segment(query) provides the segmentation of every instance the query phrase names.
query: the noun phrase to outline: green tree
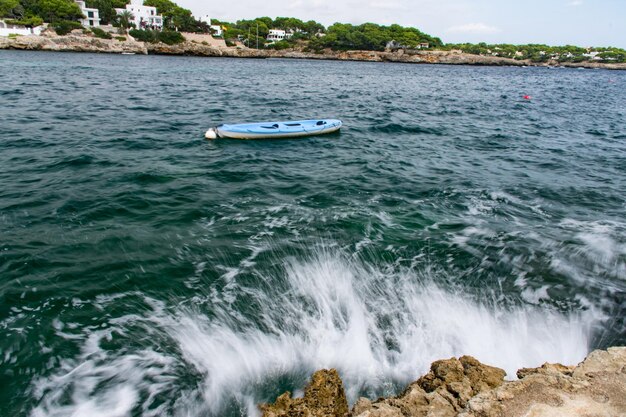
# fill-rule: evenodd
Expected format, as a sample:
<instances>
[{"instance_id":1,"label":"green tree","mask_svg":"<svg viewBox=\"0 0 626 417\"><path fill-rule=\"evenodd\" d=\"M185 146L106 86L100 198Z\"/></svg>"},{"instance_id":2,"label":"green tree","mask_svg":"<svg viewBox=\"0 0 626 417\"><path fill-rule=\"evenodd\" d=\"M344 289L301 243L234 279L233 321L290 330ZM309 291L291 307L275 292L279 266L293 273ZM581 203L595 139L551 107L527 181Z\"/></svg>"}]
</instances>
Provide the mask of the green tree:
<instances>
[{"instance_id":1,"label":"green tree","mask_svg":"<svg viewBox=\"0 0 626 417\"><path fill-rule=\"evenodd\" d=\"M14 13L13 14L14 10L20 6L20 4L18 0L0 0L0 17L16 17Z\"/></svg>"},{"instance_id":2,"label":"green tree","mask_svg":"<svg viewBox=\"0 0 626 417\"><path fill-rule=\"evenodd\" d=\"M43 19L37 16L30 16L32 17L17 19L7 19L6 22L10 24L20 25L28 27L34 27L39 26L43 24Z\"/></svg>"},{"instance_id":3,"label":"green tree","mask_svg":"<svg viewBox=\"0 0 626 417\"><path fill-rule=\"evenodd\" d=\"M335 23L326 30L326 36L318 39L312 38L309 46L311 49L318 50L325 48L331 48L337 50L373 50L382 51L389 42L393 41L402 47L409 48L413 48L423 42L435 47L443 45L441 40L423 33L417 29L403 27L399 25L383 26L372 23L367 23L357 26L349 24Z\"/></svg>"},{"instance_id":4,"label":"green tree","mask_svg":"<svg viewBox=\"0 0 626 417\"><path fill-rule=\"evenodd\" d=\"M114 6L111 0L87 0L86 3L87 7L92 8L98 8L100 20L102 24L109 24L117 19L117 14L114 9ZM124 6L120 7L123 8Z\"/></svg>"},{"instance_id":5,"label":"green tree","mask_svg":"<svg viewBox=\"0 0 626 417\"><path fill-rule=\"evenodd\" d=\"M229 40L237 39L239 36L243 36L243 35L242 31L238 29L233 25L225 25L226 28L223 34L224 39Z\"/></svg>"},{"instance_id":6,"label":"green tree","mask_svg":"<svg viewBox=\"0 0 626 417\"><path fill-rule=\"evenodd\" d=\"M267 18L260 18L252 20L239 20L233 25L228 25L223 37L227 40L232 41L236 39L241 39L246 46L253 48L259 47L260 48L264 47L267 41L266 39L269 32L269 26L266 24ZM257 27L258 29L258 38L257 35Z\"/></svg>"},{"instance_id":7,"label":"green tree","mask_svg":"<svg viewBox=\"0 0 626 417\"><path fill-rule=\"evenodd\" d=\"M205 32L205 27L193 17L191 11L181 7L169 0L147 0L143 3L147 6L156 7L159 14L163 15L165 20L165 26L169 28L187 32Z\"/></svg>"},{"instance_id":8,"label":"green tree","mask_svg":"<svg viewBox=\"0 0 626 417\"><path fill-rule=\"evenodd\" d=\"M252 20L240 20L236 22L236 28L243 34L247 36L249 30L251 36L256 36L258 27L258 33L259 37L266 38L269 33L270 28L267 24L263 19L256 19Z\"/></svg>"},{"instance_id":9,"label":"green tree","mask_svg":"<svg viewBox=\"0 0 626 417\"><path fill-rule=\"evenodd\" d=\"M169 45L173 45L179 43L184 42L184 38L179 32L169 31L143 30L134 29L129 31L129 34L134 38L140 41L153 43L160 42L165 43Z\"/></svg>"},{"instance_id":10,"label":"green tree","mask_svg":"<svg viewBox=\"0 0 626 417\"><path fill-rule=\"evenodd\" d=\"M112 35L109 33L97 27L93 27L92 26L91 31L97 38L106 39L112 39Z\"/></svg>"},{"instance_id":11,"label":"green tree","mask_svg":"<svg viewBox=\"0 0 626 417\"><path fill-rule=\"evenodd\" d=\"M267 26L269 28L273 26L273 20L269 17L258 17L260 18L256 18L255 21L264 23L266 27Z\"/></svg>"},{"instance_id":12,"label":"green tree","mask_svg":"<svg viewBox=\"0 0 626 417\"><path fill-rule=\"evenodd\" d=\"M77 4L70 0L38 0L36 3L33 11L35 15L40 16L45 22L55 22L64 20L69 21L77 20L83 17L81 10Z\"/></svg>"},{"instance_id":13,"label":"green tree","mask_svg":"<svg viewBox=\"0 0 626 417\"><path fill-rule=\"evenodd\" d=\"M123 10L117 17L117 21L119 25L124 31L129 31L127 30L131 27L131 23L134 18L133 14L129 11L127 10Z\"/></svg>"},{"instance_id":14,"label":"green tree","mask_svg":"<svg viewBox=\"0 0 626 417\"><path fill-rule=\"evenodd\" d=\"M58 20L51 24L51 26L55 31L59 35L64 35L69 34L73 30L82 28L82 26L79 22L75 21L65 20Z\"/></svg>"},{"instance_id":15,"label":"green tree","mask_svg":"<svg viewBox=\"0 0 626 417\"><path fill-rule=\"evenodd\" d=\"M308 33L311 37L319 33L323 33L325 31L325 27L321 24L315 21L311 20L305 23L304 27L304 31Z\"/></svg>"}]
</instances>

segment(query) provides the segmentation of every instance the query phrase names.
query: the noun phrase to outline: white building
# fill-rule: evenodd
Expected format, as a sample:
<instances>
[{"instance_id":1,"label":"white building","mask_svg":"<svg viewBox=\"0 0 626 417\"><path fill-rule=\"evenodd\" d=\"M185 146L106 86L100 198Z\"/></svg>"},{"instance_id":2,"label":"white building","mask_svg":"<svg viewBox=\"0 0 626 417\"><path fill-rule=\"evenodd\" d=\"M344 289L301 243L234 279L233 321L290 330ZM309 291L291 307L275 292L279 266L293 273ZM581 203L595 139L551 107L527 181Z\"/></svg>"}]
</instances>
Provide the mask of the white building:
<instances>
[{"instance_id":1,"label":"white building","mask_svg":"<svg viewBox=\"0 0 626 417\"><path fill-rule=\"evenodd\" d=\"M118 15L125 11L129 11L133 17L130 22L135 25L137 29L162 29L163 25L163 17L157 14L157 10L156 7L146 6L143 5L143 0L131 0L130 3L126 5L125 9L115 9Z\"/></svg>"},{"instance_id":2,"label":"white building","mask_svg":"<svg viewBox=\"0 0 626 417\"><path fill-rule=\"evenodd\" d=\"M81 24L86 27L99 27L100 25L99 10L96 8L87 8L84 1L76 0L75 3L80 7L81 11L85 18L80 20Z\"/></svg>"},{"instance_id":3,"label":"white building","mask_svg":"<svg viewBox=\"0 0 626 417\"><path fill-rule=\"evenodd\" d=\"M596 51L592 51L587 53L582 54L582 56L589 58L593 60L599 60L603 59L599 56L600 54L600 52Z\"/></svg>"},{"instance_id":4,"label":"white building","mask_svg":"<svg viewBox=\"0 0 626 417\"><path fill-rule=\"evenodd\" d=\"M40 35L44 28L43 26L39 26L32 28L25 27L25 26L9 24L0 19L0 36L19 35L23 36L34 35Z\"/></svg>"},{"instance_id":5,"label":"white building","mask_svg":"<svg viewBox=\"0 0 626 417\"><path fill-rule=\"evenodd\" d=\"M223 36L223 29L221 25L212 25L211 23L211 19L209 15L204 15L198 19L199 21L204 23L208 25L210 28L214 36L221 37Z\"/></svg>"},{"instance_id":6,"label":"white building","mask_svg":"<svg viewBox=\"0 0 626 417\"><path fill-rule=\"evenodd\" d=\"M390 49L394 50L401 49L425 49L429 48L429 43L424 42L417 45L413 48L409 48L409 47L394 40L387 42L386 47L386 49ZM488 52L491 53L490 49Z\"/></svg>"},{"instance_id":7,"label":"white building","mask_svg":"<svg viewBox=\"0 0 626 417\"><path fill-rule=\"evenodd\" d=\"M291 38L293 36L293 32L292 31L288 31L277 29L270 29L268 35L266 39L272 43L280 41Z\"/></svg>"},{"instance_id":8,"label":"white building","mask_svg":"<svg viewBox=\"0 0 626 417\"><path fill-rule=\"evenodd\" d=\"M221 26L219 25L211 25L210 27L213 32L212 33L214 36L221 37L223 36L223 30Z\"/></svg>"}]
</instances>

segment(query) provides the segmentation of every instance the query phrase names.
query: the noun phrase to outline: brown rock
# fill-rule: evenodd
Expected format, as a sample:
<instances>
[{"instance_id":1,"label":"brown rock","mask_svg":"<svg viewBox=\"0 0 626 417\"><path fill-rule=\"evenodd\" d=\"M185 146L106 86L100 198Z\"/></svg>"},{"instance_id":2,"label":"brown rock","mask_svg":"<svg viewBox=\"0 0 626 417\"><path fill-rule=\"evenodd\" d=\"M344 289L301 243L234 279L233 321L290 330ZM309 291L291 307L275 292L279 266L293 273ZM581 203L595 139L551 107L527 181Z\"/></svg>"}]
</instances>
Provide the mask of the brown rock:
<instances>
[{"instance_id":1,"label":"brown rock","mask_svg":"<svg viewBox=\"0 0 626 417\"><path fill-rule=\"evenodd\" d=\"M289 392L279 396L274 404L264 404L259 407L263 413L263 417L343 417L348 415L348 406L343 385L338 373L335 369L317 371L314 375L311 381L305 389L304 398L292 399Z\"/></svg>"},{"instance_id":2,"label":"brown rock","mask_svg":"<svg viewBox=\"0 0 626 417\"><path fill-rule=\"evenodd\" d=\"M489 390L502 384L505 374L503 370L485 365L470 356L465 356L459 359L454 358L436 361L431 366L430 372L408 387L400 396L390 399L384 399L371 403L361 400L353 410L352 416L369 417L390 417L394 416L415 417L452 417L457 415L474 395L485 390Z\"/></svg>"},{"instance_id":3,"label":"brown rock","mask_svg":"<svg viewBox=\"0 0 626 417\"><path fill-rule=\"evenodd\" d=\"M368 399L364 397L361 397L356 403L352 409L352 413L353 415L357 415L362 413L371 408L372 404L372 402Z\"/></svg>"},{"instance_id":4,"label":"brown rock","mask_svg":"<svg viewBox=\"0 0 626 417\"><path fill-rule=\"evenodd\" d=\"M480 392L497 387L503 383L503 379L506 373L501 369L482 364L477 360L470 356L464 356L459 359L454 358L434 362L431 366L431 371L417 381L417 384L423 388L426 392L432 392L441 387L442 387L459 398L466 399Z\"/></svg>"},{"instance_id":5,"label":"brown rock","mask_svg":"<svg viewBox=\"0 0 626 417\"><path fill-rule=\"evenodd\" d=\"M459 382L463 380L464 376L464 370L462 364L455 357L447 360L441 360L433 362L429 373L422 377L416 383L427 392L433 392L438 388L452 382Z\"/></svg>"},{"instance_id":6,"label":"brown rock","mask_svg":"<svg viewBox=\"0 0 626 417\"><path fill-rule=\"evenodd\" d=\"M612 347L605 351L601 350L592 351L585 360L574 369L573 376L581 378L598 373L612 373L626 375L626 347Z\"/></svg>"},{"instance_id":7,"label":"brown rock","mask_svg":"<svg viewBox=\"0 0 626 417\"><path fill-rule=\"evenodd\" d=\"M470 356L464 356L459 359L463 367L465 376L469 379L470 386L472 387L472 395L476 395L480 392L500 386L503 382L506 372L502 369L482 364L477 360Z\"/></svg>"},{"instance_id":8,"label":"brown rock","mask_svg":"<svg viewBox=\"0 0 626 417\"><path fill-rule=\"evenodd\" d=\"M0 37L0 49L47 50L56 51L93 52L112 53L131 52L141 54L186 55L212 57L267 58L277 58L387 62L443 64L452 65L524 66L545 66L558 64L553 62L541 63L499 57L468 54L457 51L439 51L433 50L423 51L399 50L394 52L372 51L333 51L329 49L318 52L307 52L300 49L283 50L279 51L236 47L225 47L209 43L204 44L191 40L177 45L155 44L145 44L128 37L128 41L122 42L111 40L93 39L92 35L84 35L79 29L66 36L59 36L51 30L47 30L40 36L19 36L15 39ZM561 66L583 68L601 68L619 70L626 70L626 63L580 62L582 63L557 63Z\"/></svg>"},{"instance_id":9,"label":"brown rock","mask_svg":"<svg viewBox=\"0 0 626 417\"><path fill-rule=\"evenodd\" d=\"M575 366L566 366L559 364L554 364L544 363L541 367L537 368L522 368L517 371L517 376L520 380L529 375L538 373L541 374L560 373L567 376L571 376Z\"/></svg>"},{"instance_id":10,"label":"brown rock","mask_svg":"<svg viewBox=\"0 0 626 417\"><path fill-rule=\"evenodd\" d=\"M432 364L429 373L407 387L400 396L372 401L362 398L357 401L350 415L356 417L566 417L574 416L589 417L617 417L626 416L626 347L593 352L577 367L554 364L545 364L538 368L525 368L518 371L519 381L503 382L504 371L484 364L469 356L437 361ZM290 417L347 416L348 410L343 387L336 370L317 372L305 390L304 398L292 399L289 393L282 394L273 405L262 405L263 417Z\"/></svg>"},{"instance_id":11,"label":"brown rock","mask_svg":"<svg viewBox=\"0 0 626 417\"><path fill-rule=\"evenodd\" d=\"M503 382L504 370L487 366L468 356L437 361L432 364L430 372L411 385L398 397L373 401L361 399L353 409L352 415L362 417L521 417L616 417L626 416L626 348L611 348L606 351L594 351L577 367L558 364L545 364L538 368L525 368L518 371L519 381Z\"/></svg>"},{"instance_id":12,"label":"brown rock","mask_svg":"<svg viewBox=\"0 0 626 417\"><path fill-rule=\"evenodd\" d=\"M147 50L143 42L137 42L129 38L125 41L119 41L115 39L101 39L91 36L87 36L79 32L63 36L59 36L46 31L46 36L18 36L14 38L6 38L0 37L0 49L32 50L49 51L59 51L109 53L119 54L124 52L128 53L147 54Z\"/></svg>"},{"instance_id":13,"label":"brown rock","mask_svg":"<svg viewBox=\"0 0 626 417\"><path fill-rule=\"evenodd\" d=\"M459 417L520 417L524 416L541 417L567 417L572 416L591 417L604 416L609 417L626 416L626 348L611 348L607 351L593 351L578 367L569 367L558 364L545 364L538 368L525 368L518 371L519 380L508 382L493 390L485 391L471 399Z\"/></svg>"}]
</instances>

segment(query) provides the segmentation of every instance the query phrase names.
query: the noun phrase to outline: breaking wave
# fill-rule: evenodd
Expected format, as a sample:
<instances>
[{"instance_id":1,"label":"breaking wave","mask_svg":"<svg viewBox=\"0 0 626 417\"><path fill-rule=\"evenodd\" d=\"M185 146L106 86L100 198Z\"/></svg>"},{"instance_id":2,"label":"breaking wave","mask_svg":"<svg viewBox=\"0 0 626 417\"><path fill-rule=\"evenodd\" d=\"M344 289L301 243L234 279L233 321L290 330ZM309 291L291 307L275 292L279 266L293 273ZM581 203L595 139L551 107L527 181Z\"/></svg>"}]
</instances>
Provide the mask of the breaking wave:
<instances>
[{"instance_id":1,"label":"breaking wave","mask_svg":"<svg viewBox=\"0 0 626 417\"><path fill-rule=\"evenodd\" d=\"M332 367L339 369L351 403L361 396L390 395L426 371L433 360L466 354L506 370L509 378L514 378L517 368L549 362L576 363L587 355L592 328L605 317L593 309L576 312L529 305L494 291L465 292L446 281L443 272L427 268L420 270L382 267L321 250L307 260L288 259L276 271L276 276L259 274L254 285L246 285L245 279L233 274L222 278L230 283L230 290L220 291L210 288L193 300L170 305L132 292L101 300L102 308L115 300L145 304L144 314L112 317L101 327L84 329L74 335L81 352L73 359L63 359L52 377L37 379L34 384L33 396L40 401L32 416L172 416L221 415L228 410L237 414L257 415L257 403L271 400L283 390L301 390L312 371ZM65 324L56 322L58 336L69 337ZM125 340L141 340L140 346L126 345ZM204 311L205 305L211 305L212 313Z\"/></svg>"}]
</instances>

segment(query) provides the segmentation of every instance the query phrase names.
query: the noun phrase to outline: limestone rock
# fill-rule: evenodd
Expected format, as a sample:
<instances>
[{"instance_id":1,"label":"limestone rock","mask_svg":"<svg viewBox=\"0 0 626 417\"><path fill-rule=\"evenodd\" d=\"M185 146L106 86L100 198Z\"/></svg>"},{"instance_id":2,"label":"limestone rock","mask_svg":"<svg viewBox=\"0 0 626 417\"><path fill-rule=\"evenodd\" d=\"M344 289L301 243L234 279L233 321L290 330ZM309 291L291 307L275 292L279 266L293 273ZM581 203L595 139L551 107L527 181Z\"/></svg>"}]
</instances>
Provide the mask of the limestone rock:
<instances>
[{"instance_id":1,"label":"limestone rock","mask_svg":"<svg viewBox=\"0 0 626 417\"><path fill-rule=\"evenodd\" d=\"M571 376L575 366L566 366L559 364L553 364L545 363L539 368L522 368L517 371L517 375L518 379L522 379L529 375L536 374L538 373L547 375L553 373L561 373L567 376Z\"/></svg>"},{"instance_id":2,"label":"limestone rock","mask_svg":"<svg viewBox=\"0 0 626 417\"><path fill-rule=\"evenodd\" d=\"M138 42L128 39L124 41L120 41L116 39L101 39L91 36L86 36L81 31L63 36L53 35L46 31L47 36L18 36L14 38L8 38L0 37L0 49L32 50L51 51L59 51L107 53L114 53L118 54L123 53L147 54L147 50L143 42Z\"/></svg>"},{"instance_id":3,"label":"limestone rock","mask_svg":"<svg viewBox=\"0 0 626 417\"><path fill-rule=\"evenodd\" d=\"M449 417L456 416L473 396L486 390L490 390L502 384L505 372L501 369L485 365L470 356L464 356L458 359L454 358L436 361L431 366L430 372L408 387L400 396L390 399L383 399L372 403L362 400L355 405L352 415L363 417L390 417L394 416L429 417Z\"/></svg>"},{"instance_id":4,"label":"limestone rock","mask_svg":"<svg viewBox=\"0 0 626 417\"><path fill-rule=\"evenodd\" d=\"M316 372L305 390L304 398L292 399L290 393L282 394L273 405L261 405L264 417L336 417L340 416L365 417L606 417L626 416L626 347L592 352L579 366L567 366L547 363L537 368L523 368L518 371L519 380L504 382L505 372L501 369L485 365L470 356L437 361L432 364L429 373L408 386L403 393L396 397L379 399L374 401L364 398L358 400L349 414L342 383L336 370L325 370Z\"/></svg>"},{"instance_id":5,"label":"limestone rock","mask_svg":"<svg viewBox=\"0 0 626 417\"><path fill-rule=\"evenodd\" d=\"M595 374L599 374L614 373L626 377L626 347L612 347L605 351L601 350L597 350L590 353L584 361L580 365L576 367L572 376L580 378L589 377Z\"/></svg>"},{"instance_id":6,"label":"limestone rock","mask_svg":"<svg viewBox=\"0 0 626 417\"><path fill-rule=\"evenodd\" d=\"M228 47L212 42L199 42L192 37L201 35L187 35L192 39L176 45L167 45L162 43L148 44L136 41L128 35L126 41L99 39L89 34L85 34L80 30L74 30L70 35L60 36L49 28L39 36L19 36L15 38L0 37L0 49L40 50L111 53L131 52L141 54L185 55L213 57L268 58L311 59L322 60L338 60L382 62L421 63L459 65L520 66L551 66L558 65L566 67L591 68L601 68L619 70L626 70L626 63L574 62L555 63L557 62L535 63L525 60L517 60L508 58L467 54L460 51L409 51L399 50L394 52L384 51L333 51L329 49L318 52L312 52L299 49L276 50L256 49L241 47Z\"/></svg>"},{"instance_id":7,"label":"limestone rock","mask_svg":"<svg viewBox=\"0 0 626 417\"><path fill-rule=\"evenodd\" d=\"M399 50L394 52L372 51L333 51L329 49L319 52L309 52L296 49L276 50L230 47L219 47L191 42L184 42L176 45L154 44L147 44L146 47L149 54L205 56L209 57L216 56L250 58L279 58L302 59L359 61L378 62L422 63L460 65L518 66L546 66L550 63L533 63L529 61L491 56L485 56L469 54L456 51L407 51ZM592 62L585 62L581 63L561 63L562 66L571 66L588 68L626 69L626 63L617 63L613 64Z\"/></svg>"},{"instance_id":8,"label":"limestone rock","mask_svg":"<svg viewBox=\"0 0 626 417\"><path fill-rule=\"evenodd\" d=\"M493 390L483 392L471 399L459 417L520 417L524 416L541 417L564 417L568 416L609 417L626 416L626 348L611 348L606 351L593 351L578 367L569 367L558 364L545 364L539 368L518 370L518 376L521 380L508 382Z\"/></svg>"},{"instance_id":9,"label":"limestone rock","mask_svg":"<svg viewBox=\"0 0 626 417\"><path fill-rule=\"evenodd\" d=\"M259 407L263 413L263 417L342 417L347 416L349 411L344 389L343 384L336 369L318 371L314 374L311 381L305 389L304 398L292 399L291 394L287 392L277 398L275 404L264 404Z\"/></svg>"}]
</instances>

